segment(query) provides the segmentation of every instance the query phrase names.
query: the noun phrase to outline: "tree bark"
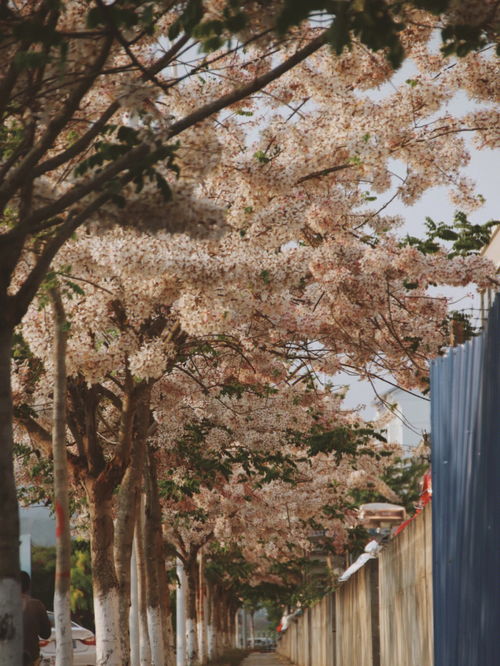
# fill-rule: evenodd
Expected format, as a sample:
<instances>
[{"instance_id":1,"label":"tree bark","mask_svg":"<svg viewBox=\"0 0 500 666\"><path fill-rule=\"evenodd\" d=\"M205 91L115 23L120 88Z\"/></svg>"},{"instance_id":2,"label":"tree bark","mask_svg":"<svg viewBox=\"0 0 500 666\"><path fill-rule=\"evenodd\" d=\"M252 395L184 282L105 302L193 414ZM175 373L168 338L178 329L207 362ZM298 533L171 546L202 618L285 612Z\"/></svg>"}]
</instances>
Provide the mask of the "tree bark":
<instances>
[{"instance_id":1,"label":"tree bark","mask_svg":"<svg viewBox=\"0 0 500 666\"><path fill-rule=\"evenodd\" d=\"M255 611L251 609L250 616L250 642L252 649L255 647Z\"/></svg>"},{"instance_id":2,"label":"tree bark","mask_svg":"<svg viewBox=\"0 0 500 666\"><path fill-rule=\"evenodd\" d=\"M139 623L140 645L140 662L141 666L150 666L151 660L151 652L148 627L147 622L147 595L146 572L146 562L144 542L145 523L144 516L144 502L142 494L141 496L137 513L136 526L136 551L138 578L139 598Z\"/></svg>"},{"instance_id":3,"label":"tree bark","mask_svg":"<svg viewBox=\"0 0 500 666\"><path fill-rule=\"evenodd\" d=\"M175 651L174 653L175 642L172 623L172 608L170 598L170 591L167 578L167 573L165 565L165 557L163 539L161 537L161 542L158 546L159 576L160 602L162 617L163 637L166 657L165 662L165 666L175 666Z\"/></svg>"},{"instance_id":4,"label":"tree bark","mask_svg":"<svg viewBox=\"0 0 500 666\"><path fill-rule=\"evenodd\" d=\"M91 522L91 555L93 579L94 608L96 635L97 666L122 666L121 643L119 637L119 605L118 584L114 562L113 541L114 533L112 507L112 500L114 484L101 479L96 480L91 477L86 477L85 484L89 506Z\"/></svg>"},{"instance_id":5,"label":"tree bark","mask_svg":"<svg viewBox=\"0 0 500 666\"><path fill-rule=\"evenodd\" d=\"M145 391L138 402L135 420L134 436L131 449L130 460L122 481L118 495L116 515L115 534L115 563L118 581L120 614L120 636L122 647L123 666L127 666L130 662L130 640L129 627L131 576L131 561L135 526L144 469L147 431L149 423L149 392Z\"/></svg>"},{"instance_id":6,"label":"tree bark","mask_svg":"<svg viewBox=\"0 0 500 666\"><path fill-rule=\"evenodd\" d=\"M0 664L8 664L14 666L20 666L22 659L22 629L21 596L19 577L19 514L14 476L13 451L11 372L10 362L12 339L12 328L5 319L5 309L0 314L0 505L1 509L0 514ZM4 309L6 298L1 298L0 307Z\"/></svg>"},{"instance_id":7,"label":"tree bark","mask_svg":"<svg viewBox=\"0 0 500 666\"><path fill-rule=\"evenodd\" d=\"M58 288L52 288L50 292L53 314L54 336L54 391L52 440L54 475L54 502L56 518L56 569L54 605L56 642L57 646L56 659L56 666L73 666L73 647L71 626L70 603L71 542L69 520L69 491L66 446L66 350L67 343L66 320L63 304Z\"/></svg>"},{"instance_id":8,"label":"tree bark","mask_svg":"<svg viewBox=\"0 0 500 666\"><path fill-rule=\"evenodd\" d=\"M138 597L139 593L138 578L136 550L137 552L136 539L136 534L134 538L131 562L131 599L129 619L130 653L130 666L140 666L140 641L139 618L139 601Z\"/></svg>"},{"instance_id":9,"label":"tree bark","mask_svg":"<svg viewBox=\"0 0 500 666\"><path fill-rule=\"evenodd\" d=\"M206 606L207 610L206 614L207 628L207 656L209 661L213 660L216 655L215 619L214 616L213 591L213 587L207 580L206 587Z\"/></svg>"},{"instance_id":10,"label":"tree bark","mask_svg":"<svg viewBox=\"0 0 500 666\"><path fill-rule=\"evenodd\" d=\"M188 666L195 666L198 662L198 651L196 629L197 610L196 606L196 602L198 579L197 551L191 552L185 563L187 583L186 624L187 647L186 651L187 655L186 661Z\"/></svg>"},{"instance_id":11,"label":"tree bark","mask_svg":"<svg viewBox=\"0 0 500 666\"><path fill-rule=\"evenodd\" d=\"M152 661L152 666L164 666L165 660L165 649L162 622L162 615L160 601L160 582L159 567L163 565L163 561L158 560L158 543L162 541L161 528L161 514L159 502L155 464L154 456L149 449L146 480L145 544L146 564L147 615Z\"/></svg>"},{"instance_id":12,"label":"tree bark","mask_svg":"<svg viewBox=\"0 0 500 666\"><path fill-rule=\"evenodd\" d=\"M185 609L186 601L186 579L184 563L179 556L177 557L176 564L176 570L178 581L176 592L176 666L185 666L186 644L186 613Z\"/></svg>"},{"instance_id":13,"label":"tree bark","mask_svg":"<svg viewBox=\"0 0 500 666\"><path fill-rule=\"evenodd\" d=\"M198 575L197 598L197 630L198 652L198 657L200 664L206 664L207 660L206 633L206 590L205 573L203 548L201 548L198 554Z\"/></svg>"},{"instance_id":14,"label":"tree bark","mask_svg":"<svg viewBox=\"0 0 500 666\"><path fill-rule=\"evenodd\" d=\"M170 600L170 594L165 563L165 550L163 537L162 518L162 510L158 486L156 459L151 451L149 451L150 469L152 488L152 519L154 523L156 560L157 564L159 601L162 621L163 640L165 659L165 666L174 666L175 662L173 629L172 624L172 612Z\"/></svg>"}]
</instances>

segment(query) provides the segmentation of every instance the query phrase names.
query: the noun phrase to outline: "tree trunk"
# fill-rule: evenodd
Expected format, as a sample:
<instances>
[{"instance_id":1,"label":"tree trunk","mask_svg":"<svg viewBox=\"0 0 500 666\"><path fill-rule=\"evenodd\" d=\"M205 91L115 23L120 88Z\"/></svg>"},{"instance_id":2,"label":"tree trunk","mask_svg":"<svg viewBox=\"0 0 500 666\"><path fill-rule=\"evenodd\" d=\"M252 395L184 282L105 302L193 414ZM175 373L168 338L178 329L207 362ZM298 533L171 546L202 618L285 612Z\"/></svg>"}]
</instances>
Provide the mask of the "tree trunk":
<instances>
[{"instance_id":1,"label":"tree trunk","mask_svg":"<svg viewBox=\"0 0 500 666\"><path fill-rule=\"evenodd\" d=\"M113 542L114 532L112 512L112 499L114 484L86 477L85 481L91 520L91 554L93 581L94 608L96 635L97 666L121 666L123 662L122 658L120 638L118 584L114 562Z\"/></svg>"},{"instance_id":2,"label":"tree trunk","mask_svg":"<svg viewBox=\"0 0 500 666\"><path fill-rule=\"evenodd\" d=\"M22 662L22 628L21 595L19 576L19 516L14 474L13 457L12 406L10 359L11 355L12 329L4 319L5 311L0 313L0 508L0 664L9 664L9 666L20 666ZM4 309L6 298L1 298L0 307Z\"/></svg>"},{"instance_id":3,"label":"tree trunk","mask_svg":"<svg viewBox=\"0 0 500 666\"><path fill-rule=\"evenodd\" d=\"M138 404L135 419L135 425L129 464L123 478L118 495L117 504L115 530L115 545L114 552L119 592L120 620L120 637L122 646L123 666L128 666L130 662L130 639L129 630L131 571L131 562L135 525L144 469L147 431L149 423L149 392L145 391Z\"/></svg>"},{"instance_id":4,"label":"tree trunk","mask_svg":"<svg viewBox=\"0 0 500 666\"><path fill-rule=\"evenodd\" d=\"M137 537L135 534L134 538L131 562L131 599L129 619L130 653L130 666L140 666L140 640L139 617L139 591L138 580L137 559L136 554L137 550L136 541Z\"/></svg>"},{"instance_id":5,"label":"tree trunk","mask_svg":"<svg viewBox=\"0 0 500 666\"><path fill-rule=\"evenodd\" d=\"M209 661L213 660L216 656L215 633L214 607L213 602L213 587L208 581L206 584L206 604L207 610L206 614L207 628L207 656Z\"/></svg>"},{"instance_id":6,"label":"tree trunk","mask_svg":"<svg viewBox=\"0 0 500 666\"><path fill-rule=\"evenodd\" d=\"M160 591L159 568L163 563L158 561L158 540L161 540L161 518L154 455L149 450L146 481L145 545L146 561L147 616L153 666L164 666L165 660L165 647L163 637L162 616L160 602Z\"/></svg>"},{"instance_id":7,"label":"tree trunk","mask_svg":"<svg viewBox=\"0 0 500 666\"><path fill-rule=\"evenodd\" d=\"M52 440L54 475L54 502L56 518L56 569L54 605L56 642L57 646L56 659L56 666L73 666L73 648L70 609L71 542L69 520L69 499L66 445L66 345L67 341L66 320L63 304L58 289L53 287L50 292L53 313L54 335L54 391Z\"/></svg>"},{"instance_id":8,"label":"tree trunk","mask_svg":"<svg viewBox=\"0 0 500 666\"><path fill-rule=\"evenodd\" d=\"M148 627L147 624L147 595L146 572L146 563L144 541L145 526L144 523L144 502L143 497L141 494L136 521L136 548L139 595L139 622L140 644L140 662L141 666L150 666L151 660L151 652Z\"/></svg>"},{"instance_id":9,"label":"tree trunk","mask_svg":"<svg viewBox=\"0 0 500 666\"><path fill-rule=\"evenodd\" d=\"M220 602L220 591L219 587L216 583L212 588L211 598L212 614L213 632L214 642L213 640L214 648L214 656L217 657L220 655L222 648L222 630Z\"/></svg>"},{"instance_id":10,"label":"tree trunk","mask_svg":"<svg viewBox=\"0 0 500 666\"><path fill-rule=\"evenodd\" d=\"M175 643L173 634L172 617L172 609L170 599L170 590L168 584L164 550L163 537L161 532L161 542L158 546L159 575L160 603L162 616L163 638L166 658L165 663L166 666L175 666L175 655L174 651Z\"/></svg>"},{"instance_id":11,"label":"tree trunk","mask_svg":"<svg viewBox=\"0 0 500 666\"><path fill-rule=\"evenodd\" d=\"M186 661L188 666L195 666L198 662L198 652L196 630L196 598L198 579L197 552L191 553L185 564L186 570L187 585L188 589L187 594L186 615L187 657Z\"/></svg>"},{"instance_id":12,"label":"tree trunk","mask_svg":"<svg viewBox=\"0 0 500 666\"><path fill-rule=\"evenodd\" d=\"M198 556L198 575L197 598L197 630L198 652L198 657L200 664L206 664L207 660L206 637L206 596L205 573L203 549L200 549Z\"/></svg>"},{"instance_id":13,"label":"tree trunk","mask_svg":"<svg viewBox=\"0 0 500 666\"><path fill-rule=\"evenodd\" d=\"M164 653L165 666L171 666L175 665L174 643L172 623L172 613L170 601L170 592L168 584L167 573L165 565L165 554L162 523L162 510L159 493L156 464L156 460L150 450L149 454L152 489L152 511L151 518L154 524L155 540L155 556L157 564L158 586L159 602L160 606Z\"/></svg>"},{"instance_id":14,"label":"tree trunk","mask_svg":"<svg viewBox=\"0 0 500 666\"><path fill-rule=\"evenodd\" d=\"M252 650L255 646L255 611L251 609L250 616L250 644L252 648Z\"/></svg>"},{"instance_id":15,"label":"tree trunk","mask_svg":"<svg viewBox=\"0 0 500 666\"><path fill-rule=\"evenodd\" d=\"M176 592L176 666L185 666L186 644L186 608L186 579L184 562L177 556L176 565L176 570L178 581Z\"/></svg>"}]
</instances>

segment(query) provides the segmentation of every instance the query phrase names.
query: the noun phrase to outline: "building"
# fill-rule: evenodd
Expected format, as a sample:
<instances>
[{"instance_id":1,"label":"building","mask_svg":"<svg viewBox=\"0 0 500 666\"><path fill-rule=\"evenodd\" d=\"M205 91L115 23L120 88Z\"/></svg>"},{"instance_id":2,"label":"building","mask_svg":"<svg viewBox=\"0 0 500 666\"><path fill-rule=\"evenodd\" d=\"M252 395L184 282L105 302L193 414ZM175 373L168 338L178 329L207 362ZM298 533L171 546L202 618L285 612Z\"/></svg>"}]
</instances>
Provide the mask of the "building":
<instances>
[{"instance_id":1,"label":"building","mask_svg":"<svg viewBox=\"0 0 500 666\"><path fill-rule=\"evenodd\" d=\"M20 559L21 569L31 574L31 547L36 546L51 547L55 546L56 541L55 532L55 519L49 507L41 505L34 505L26 507L20 507L19 513L20 519Z\"/></svg>"},{"instance_id":2,"label":"building","mask_svg":"<svg viewBox=\"0 0 500 666\"><path fill-rule=\"evenodd\" d=\"M483 250L481 254L491 260L495 265L498 273L500 270L500 224L495 229L488 245ZM492 306L496 294L499 290L499 285L492 285L492 288L481 293L481 315L483 327L488 317L488 312Z\"/></svg>"},{"instance_id":3,"label":"building","mask_svg":"<svg viewBox=\"0 0 500 666\"><path fill-rule=\"evenodd\" d=\"M430 401L428 397L417 391L408 392L400 388L395 388L382 395L380 399L374 403L376 412L375 421L381 420L385 424L379 429L390 443L398 443L408 455L421 443L424 435L430 432Z\"/></svg>"}]
</instances>

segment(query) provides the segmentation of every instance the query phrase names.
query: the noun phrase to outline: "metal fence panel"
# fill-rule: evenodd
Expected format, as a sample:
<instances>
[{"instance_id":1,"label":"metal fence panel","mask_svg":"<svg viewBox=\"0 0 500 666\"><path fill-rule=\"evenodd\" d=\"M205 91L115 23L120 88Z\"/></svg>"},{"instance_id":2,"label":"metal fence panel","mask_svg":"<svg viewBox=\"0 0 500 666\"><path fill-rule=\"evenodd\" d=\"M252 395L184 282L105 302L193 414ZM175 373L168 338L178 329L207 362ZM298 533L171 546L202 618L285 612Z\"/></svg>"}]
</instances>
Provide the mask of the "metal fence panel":
<instances>
[{"instance_id":1,"label":"metal fence panel","mask_svg":"<svg viewBox=\"0 0 500 666\"><path fill-rule=\"evenodd\" d=\"M500 625L500 492L500 297L498 294L483 334L462 346L450 350L447 355L431 363L431 379L432 468L433 478L433 566L435 666L492 666L498 663L498 632Z\"/></svg>"}]
</instances>

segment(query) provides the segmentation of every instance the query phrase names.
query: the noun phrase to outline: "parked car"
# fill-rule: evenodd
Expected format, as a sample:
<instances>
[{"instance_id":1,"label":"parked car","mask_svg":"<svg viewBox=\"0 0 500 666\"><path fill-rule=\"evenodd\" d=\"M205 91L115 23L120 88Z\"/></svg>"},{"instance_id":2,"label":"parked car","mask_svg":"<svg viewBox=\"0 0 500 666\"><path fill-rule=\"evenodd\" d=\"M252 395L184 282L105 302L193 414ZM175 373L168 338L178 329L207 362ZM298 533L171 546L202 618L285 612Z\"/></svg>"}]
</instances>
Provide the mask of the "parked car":
<instances>
[{"instance_id":1,"label":"parked car","mask_svg":"<svg viewBox=\"0 0 500 666\"><path fill-rule=\"evenodd\" d=\"M71 622L72 628L73 654L73 662L74 666L96 666L96 651L95 636L93 632L81 626L74 622ZM39 643L40 647L41 661L40 666L53 666L55 663L56 651L55 630L54 626L55 624L54 613L49 611L48 614L52 629L50 637L46 640L40 639Z\"/></svg>"},{"instance_id":2,"label":"parked car","mask_svg":"<svg viewBox=\"0 0 500 666\"><path fill-rule=\"evenodd\" d=\"M256 651L263 652L270 652L275 650L276 644L274 640L270 637L255 637L253 644L253 649L252 646L252 642L250 638L248 641L248 647Z\"/></svg>"}]
</instances>

